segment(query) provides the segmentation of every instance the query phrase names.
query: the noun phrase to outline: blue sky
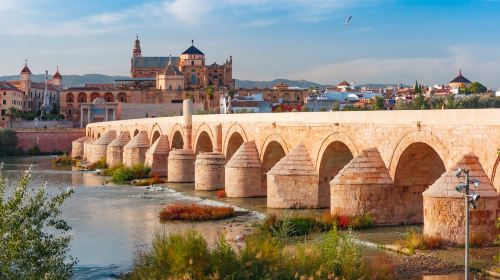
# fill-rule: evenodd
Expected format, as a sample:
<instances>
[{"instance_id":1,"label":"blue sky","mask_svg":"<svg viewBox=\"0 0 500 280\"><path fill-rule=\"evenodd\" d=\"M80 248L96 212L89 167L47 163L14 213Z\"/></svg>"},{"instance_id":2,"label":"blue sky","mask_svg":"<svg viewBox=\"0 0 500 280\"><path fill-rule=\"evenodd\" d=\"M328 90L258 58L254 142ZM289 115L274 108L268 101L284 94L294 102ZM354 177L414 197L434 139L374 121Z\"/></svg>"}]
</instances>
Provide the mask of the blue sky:
<instances>
[{"instance_id":1,"label":"blue sky","mask_svg":"<svg viewBox=\"0 0 500 280\"><path fill-rule=\"evenodd\" d=\"M207 63L222 62L232 54L234 59L233 76L240 79L269 80L276 78L305 79L323 83L337 83L343 79L357 83L414 83L415 78L426 84L446 83L454 77L460 68L469 79L481 81L489 87L500 88L500 0L453 1L339 0L158 0L145 1L117 0L0 0L1 52L0 75L17 74L27 57L32 71L40 74L46 69L53 72L58 64L63 74L99 73L128 75L131 51L135 34L139 34L144 55L159 56L178 55L188 47L192 38L207 57ZM342 25L348 15L353 15L350 27Z\"/></svg>"}]
</instances>

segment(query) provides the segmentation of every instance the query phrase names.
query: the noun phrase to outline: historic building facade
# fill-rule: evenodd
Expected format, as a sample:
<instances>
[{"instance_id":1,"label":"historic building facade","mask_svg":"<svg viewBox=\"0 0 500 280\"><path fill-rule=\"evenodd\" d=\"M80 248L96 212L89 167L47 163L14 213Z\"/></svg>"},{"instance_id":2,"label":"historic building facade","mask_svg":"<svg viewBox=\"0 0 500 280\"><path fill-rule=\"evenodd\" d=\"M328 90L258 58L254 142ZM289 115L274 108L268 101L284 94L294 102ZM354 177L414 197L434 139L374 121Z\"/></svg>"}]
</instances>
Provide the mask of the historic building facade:
<instances>
[{"instance_id":1,"label":"historic building facade","mask_svg":"<svg viewBox=\"0 0 500 280\"><path fill-rule=\"evenodd\" d=\"M131 66L131 78L154 78L157 82L157 89L183 90L186 89L199 89L211 86L219 87L234 88L235 82L232 76L232 55L223 64L214 63L206 66L205 54L196 47L195 48L193 40L191 46L187 49L178 57L171 56L167 57L155 57L143 56L139 40L137 36L132 53Z\"/></svg>"}]
</instances>

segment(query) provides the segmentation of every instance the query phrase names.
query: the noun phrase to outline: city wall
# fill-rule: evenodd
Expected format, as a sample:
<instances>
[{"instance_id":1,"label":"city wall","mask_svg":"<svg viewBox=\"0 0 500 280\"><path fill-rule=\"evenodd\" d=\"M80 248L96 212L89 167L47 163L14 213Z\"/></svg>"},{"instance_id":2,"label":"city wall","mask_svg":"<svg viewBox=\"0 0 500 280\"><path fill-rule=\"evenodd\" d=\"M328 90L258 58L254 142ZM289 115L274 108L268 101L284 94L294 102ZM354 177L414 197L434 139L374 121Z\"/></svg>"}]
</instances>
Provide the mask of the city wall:
<instances>
[{"instance_id":1,"label":"city wall","mask_svg":"<svg viewBox=\"0 0 500 280\"><path fill-rule=\"evenodd\" d=\"M18 143L17 144L18 148L27 151L37 145L41 152L53 152L60 151L70 153L72 148L72 141L85 135L85 129L23 129L25 130L15 129Z\"/></svg>"}]
</instances>

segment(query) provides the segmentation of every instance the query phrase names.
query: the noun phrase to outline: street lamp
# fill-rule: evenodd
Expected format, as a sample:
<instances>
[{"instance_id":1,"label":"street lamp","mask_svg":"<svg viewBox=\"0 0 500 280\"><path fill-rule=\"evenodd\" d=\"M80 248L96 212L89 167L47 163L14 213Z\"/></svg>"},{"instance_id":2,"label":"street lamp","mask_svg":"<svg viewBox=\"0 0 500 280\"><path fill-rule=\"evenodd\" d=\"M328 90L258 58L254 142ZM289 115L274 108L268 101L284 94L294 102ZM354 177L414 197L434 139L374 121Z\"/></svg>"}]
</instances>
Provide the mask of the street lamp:
<instances>
[{"instance_id":1,"label":"street lamp","mask_svg":"<svg viewBox=\"0 0 500 280\"><path fill-rule=\"evenodd\" d=\"M480 194L470 191L469 185L472 184L477 188L481 182L477 179L469 177L469 170L464 168L464 169L460 168L453 173L458 179L464 175L464 183L461 183L455 187L456 191L465 194L465 259L464 263L465 269L465 280L468 280L468 261L469 239L469 205L474 209L478 208L476 202L480 199Z\"/></svg>"}]
</instances>

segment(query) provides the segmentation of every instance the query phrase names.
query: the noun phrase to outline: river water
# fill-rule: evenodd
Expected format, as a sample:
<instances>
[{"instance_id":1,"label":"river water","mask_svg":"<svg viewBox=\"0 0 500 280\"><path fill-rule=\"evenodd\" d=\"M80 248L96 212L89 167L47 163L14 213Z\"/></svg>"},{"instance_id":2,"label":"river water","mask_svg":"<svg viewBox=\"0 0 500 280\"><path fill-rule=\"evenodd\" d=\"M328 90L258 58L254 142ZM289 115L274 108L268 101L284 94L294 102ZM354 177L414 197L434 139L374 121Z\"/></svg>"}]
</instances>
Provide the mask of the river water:
<instances>
[{"instance_id":1,"label":"river water","mask_svg":"<svg viewBox=\"0 0 500 280\"><path fill-rule=\"evenodd\" d=\"M120 274L128 271L132 266L135 256L139 251L147 249L151 243L154 233L160 231L175 232L195 229L203 234L209 243L217 239L220 234L225 234L230 242L238 235L248 234L262 216L255 212L239 217L217 222L172 222L162 223L158 218L158 213L166 204L180 202L209 203L214 197L213 192L195 192L192 185L171 185L166 192L148 192L145 187L137 187L108 184L105 177L97 176L91 172L73 171L69 168L54 168L51 163L52 157L17 157L15 158L0 158L0 162L4 162L4 175L15 183L21 172L31 166L33 173L32 187L41 187L46 181L48 193L74 186L75 192L63 205L62 215L72 228L70 232L73 238L71 245L71 255L79 260L76 269L75 279L115 279ZM236 204L253 211L271 213L276 213L276 210L265 209L265 198L257 199L225 199L227 203ZM382 229L369 233L370 237L380 239L377 235L403 234L404 228ZM444 280L460 280L464 278L460 272L448 275L426 276L421 279ZM302 210L301 215L319 215L323 210Z\"/></svg>"},{"instance_id":2,"label":"river water","mask_svg":"<svg viewBox=\"0 0 500 280\"><path fill-rule=\"evenodd\" d=\"M230 240L249 231L252 221L257 221L257 217L251 214L219 222L177 222L161 223L157 215L164 205L177 202L200 202L200 199L185 196L176 191L156 192L148 192L145 187L118 186L106 184L104 177L96 176L90 172L74 171L54 168L51 164L51 157L21 157L17 158L1 158L0 161L4 162L4 175L13 183L17 182L21 172L32 166L33 173L32 186L36 188L47 182L47 192L54 192L74 186L75 192L63 205L62 216L72 228L71 255L78 259L75 279L113 279L121 273L128 271L133 264L134 256L138 251L146 249L150 245L154 233L158 231L174 232L195 229L203 233L209 243L217 238L219 234L224 233Z\"/></svg>"}]
</instances>

